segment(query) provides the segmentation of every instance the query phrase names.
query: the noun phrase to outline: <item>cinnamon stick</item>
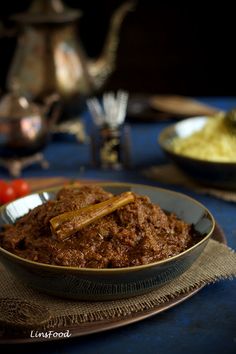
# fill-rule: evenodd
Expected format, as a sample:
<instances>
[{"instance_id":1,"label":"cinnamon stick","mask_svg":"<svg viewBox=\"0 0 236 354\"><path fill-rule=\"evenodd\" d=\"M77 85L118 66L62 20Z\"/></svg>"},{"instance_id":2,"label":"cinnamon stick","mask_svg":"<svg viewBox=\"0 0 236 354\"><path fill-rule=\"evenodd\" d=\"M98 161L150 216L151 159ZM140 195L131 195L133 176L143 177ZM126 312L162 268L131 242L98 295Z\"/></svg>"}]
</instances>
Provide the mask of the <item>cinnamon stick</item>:
<instances>
[{"instance_id":1,"label":"cinnamon stick","mask_svg":"<svg viewBox=\"0 0 236 354\"><path fill-rule=\"evenodd\" d=\"M52 234L58 239L61 240L67 239L81 229L87 226L101 218L113 212L119 208L124 206L131 202L133 202L135 198L133 192L125 192L121 194L113 197L103 202L88 206L74 211L66 212L54 217L50 221Z\"/></svg>"}]
</instances>

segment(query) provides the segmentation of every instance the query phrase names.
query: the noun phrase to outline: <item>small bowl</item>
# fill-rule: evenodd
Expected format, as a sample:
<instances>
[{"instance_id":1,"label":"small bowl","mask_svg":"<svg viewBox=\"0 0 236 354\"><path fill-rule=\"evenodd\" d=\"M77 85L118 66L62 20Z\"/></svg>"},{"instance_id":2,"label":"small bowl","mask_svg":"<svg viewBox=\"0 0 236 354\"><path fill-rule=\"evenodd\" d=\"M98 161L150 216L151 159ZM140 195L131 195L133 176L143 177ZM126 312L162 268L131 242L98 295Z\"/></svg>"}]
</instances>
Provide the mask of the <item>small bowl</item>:
<instances>
[{"instance_id":1,"label":"small bowl","mask_svg":"<svg viewBox=\"0 0 236 354\"><path fill-rule=\"evenodd\" d=\"M3 263L16 278L29 286L42 292L66 298L85 300L111 300L131 297L145 293L157 288L174 279L188 269L199 256L202 252L208 241L215 227L215 222L213 217L209 211L201 204L195 200L185 195L163 189L142 185L119 183L101 183L102 187L106 190L116 194L126 191L132 191L138 194L149 196L153 203L159 204L166 211L175 213L180 218L188 223L193 224L196 230L202 235L202 239L195 245L178 255L167 259L146 265L123 268L109 269L93 269L50 265L34 262L17 256L0 247L0 256ZM55 189L33 194L17 200L4 206L0 210L0 224L1 226L7 223L14 223L17 219L25 214L31 209L48 201L55 198L55 194L59 188Z\"/></svg>"},{"instance_id":2,"label":"small bowl","mask_svg":"<svg viewBox=\"0 0 236 354\"><path fill-rule=\"evenodd\" d=\"M173 151L172 144L174 138L179 137L187 137L203 128L209 118L204 116L202 117L195 117L186 119L171 125L164 129L160 134L158 138L158 142L163 150L171 161L177 165L183 172L194 180L204 185L225 189L236 189L236 162L214 162L191 157L188 157Z\"/></svg>"}]
</instances>

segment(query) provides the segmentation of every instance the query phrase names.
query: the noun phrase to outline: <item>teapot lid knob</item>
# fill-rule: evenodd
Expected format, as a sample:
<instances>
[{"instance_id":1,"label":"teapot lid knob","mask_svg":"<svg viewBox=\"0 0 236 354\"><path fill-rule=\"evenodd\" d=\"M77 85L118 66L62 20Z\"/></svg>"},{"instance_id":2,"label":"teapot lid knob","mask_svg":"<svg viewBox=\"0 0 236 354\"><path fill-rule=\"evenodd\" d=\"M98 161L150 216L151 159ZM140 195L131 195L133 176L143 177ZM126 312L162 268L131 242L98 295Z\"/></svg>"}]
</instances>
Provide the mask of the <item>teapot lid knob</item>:
<instances>
[{"instance_id":1,"label":"teapot lid knob","mask_svg":"<svg viewBox=\"0 0 236 354\"><path fill-rule=\"evenodd\" d=\"M40 107L34 103L31 102L24 96L17 95L16 93L7 93L1 98L0 103L0 117L4 117L5 118L9 117L14 118L22 118L23 116L35 114L39 114L40 112Z\"/></svg>"}]
</instances>

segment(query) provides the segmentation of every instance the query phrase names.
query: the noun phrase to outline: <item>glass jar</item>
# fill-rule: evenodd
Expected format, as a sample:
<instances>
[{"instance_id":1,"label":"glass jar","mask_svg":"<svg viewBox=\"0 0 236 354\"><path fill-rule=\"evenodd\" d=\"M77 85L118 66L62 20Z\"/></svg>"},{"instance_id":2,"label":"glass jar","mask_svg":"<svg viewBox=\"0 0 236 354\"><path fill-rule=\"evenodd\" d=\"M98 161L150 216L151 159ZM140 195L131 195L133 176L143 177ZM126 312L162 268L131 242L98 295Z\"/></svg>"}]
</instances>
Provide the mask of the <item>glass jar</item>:
<instances>
[{"instance_id":1,"label":"glass jar","mask_svg":"<svg viewBox=\"0 0 236 354\"><path fill-rule=\"evenodd\" d=\"M130 166L130 139L129 126L123 125L115 127L111 127L107 125L103 125L102 127L96 128L93 133L91 142L92 148L92 160L94 166L103 169L110 169L119 170Z\"/></svg>"}]
</instances>

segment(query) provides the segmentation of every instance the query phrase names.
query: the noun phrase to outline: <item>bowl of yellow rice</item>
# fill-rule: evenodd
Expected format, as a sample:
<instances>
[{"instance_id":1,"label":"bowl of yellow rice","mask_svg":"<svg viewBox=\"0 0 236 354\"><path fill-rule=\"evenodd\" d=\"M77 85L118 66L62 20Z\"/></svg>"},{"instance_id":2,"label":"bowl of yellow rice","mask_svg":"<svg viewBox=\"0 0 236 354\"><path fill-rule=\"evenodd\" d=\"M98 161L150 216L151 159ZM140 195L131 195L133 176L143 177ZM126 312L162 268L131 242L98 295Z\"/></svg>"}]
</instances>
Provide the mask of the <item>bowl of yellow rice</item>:
<instances>
[{"instance_id":1,"label":"bowl of yellow rice","mask_svg":"<svg viewBox=\"0 0 236 354\"><path fill-rule=\"evenodd\" d=\"M214 187L226 189L236 189L236 133L230 130L225 121L225 114L221 113L211 117L203 116L188 118L169 126L162 131L159 136L158 141L161 147L168 157L187 175L200 183Z\"/></svg>"}]
</instances>

